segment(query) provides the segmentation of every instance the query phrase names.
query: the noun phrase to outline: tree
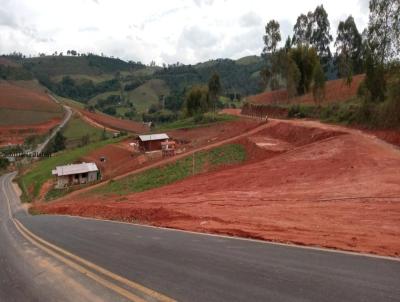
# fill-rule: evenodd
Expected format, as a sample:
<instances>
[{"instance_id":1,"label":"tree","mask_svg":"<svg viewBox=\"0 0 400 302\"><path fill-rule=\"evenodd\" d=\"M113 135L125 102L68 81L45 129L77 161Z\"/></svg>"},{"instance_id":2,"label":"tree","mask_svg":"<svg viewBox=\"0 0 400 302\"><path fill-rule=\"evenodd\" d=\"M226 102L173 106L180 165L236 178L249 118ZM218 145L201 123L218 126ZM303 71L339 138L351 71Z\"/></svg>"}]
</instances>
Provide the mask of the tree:
<instances>
[{"instance_id":1,"label":"tree","mask_svg":"<svg viewBox=\"0 0 400 302\"><path fill-rule=\"evenodd\" d=\"M373 55L377 57L378 63L383 64L388 62L393 58L400 54L400 1L396 0L371 0L369 4L370 13L369 17L368 36L369 46Z\"/></svg>"},{"instance_id":2,"label":"tree","mask_svg":"<svg viewBox=\"0 0 400 302\"><path fill-rule=\"evenodd\" d=\"M265 28L265 33L266 33L263 38L265 46L264 47L263 52L264 54L271 53L275 53L278 44L281 40L280 28L280 24L275 20L270 20L267 24Z\"/></svg>"},{"instance_id":3,"label":"tree","mask_svg":"<svg viewBox=\"0 0 400 302\"><path fill-rule=\"evenodd\" d=\"M207 112L210 107L209 96L209 92L207 87L205 86L193 86L189 91L186 97L185 104L186 113L188 116L192 116L206 112Z\"/></svg>"},{"instance_id":4,"label":"tree","mask_svg":"<svg viewBox=\"0 0 400 302\"><path fill-rule=\"evenodd\" d=\"M286 87L289 99L297 95L298 86L300 81L301 75L300 71L297 65L293 59L288 55L290 54L286 54L286 62L285 66L286 74L285 72L286 83Z\"/></svg>"},{"instance_id":5,"label":"tree","mask_svg":"<svg viewBox=\"0 0 400 302\"><path fill-rule=\"evenodd\" d=\"M213 111L215 115L216 102L221 91L221 87L220 78L218 74L219 73L214 72L208 82L208 90L210 95L210 99L212 103L213 107Z\"/></svg>"},{"instance_id":6,"label":"tree","mask_svg":"<svg viewBox=\"0 0 400 302\"><path fill-rule=\"evenodd\" d=\"M314 101L318 104L322 103L321 102L325 97L325 75L322 67L319 61L318 60L314 68L313 75L313 93Z\"/></svg>"},{"instance_id":7,"label":"tree","mask_svg":"<svg viewBox=\"0 0 400 302\"><path fill-rule=\"evenodd\" d=\"M267 65L261 74L265 84L270 86L271 90L275 90L279 88L279 79L278 81L279 66L278 59L276 54L277 44L281 41L280 26L278 22L274 20L270 20L267 24L265 28L266 33L263 38L265 44L262 55L267 61ZM269 54L269 57L266 55Z\"/></svg>"},{"instance_id":8,"label":"tree","mask_svg":"<svg viewBox=\"0 0 400 302\"><path fill-rule=\"evenodd\" d=\"M310 91L311 84L313 80L313 74L315 67L319 61L319 58L314 48L307 45L303 45L299 44L296 48L292 48L289 54L290 57L296 65L300 74L297 87L297 94L302 95Z\"/></svg>"},{"instance_id":9,"label":"tree","mask_svg":"<svg viewBox=\"0 0 400 302\"><path fill-rule=\"evenodd\" d=\"M8 158L4 157L0 157L0 170L2 169L6 169L8 167L9 163L9 162Z\"/></svg>"},{"instance_id":10,"label":"tree","mask_svg":"<svg viewBox=\"0 0 400 302\"><path fill-rule=\"evenodd\" d=\"M332 56L330 49L330 44L333 40L333 39L330 33L330 24L327 13L322 4L315 9L312 15L311 29L312 28L310 39L310 44L316 49L317 53L320 58L321 63L325 71L329 70L328 69L330 60L331 60Z\"/></svg>"},{"instance_id":11,"label":"tree","mask_svg":"<svg viewBox=\"0 0 400 302\"><path fill-rule=\"evenodd\" d=\"M292 41L290 36L288 36L285 42L285 47L284 47L286 52L290 52L289 51L292 47Z\"/></svg>"},{"instance_id":12,"label":"tree","mask_svg":"<svg viewBox=\"0 0 400 302\"><path fill-rule=\"evenodd\" d=\"M366 72L365 85L369 93L370 94L366 96L367 100L376 101L380 101L381 103L384 99L386 89L386 85L384 65L376 58L371 51L367 51L365 66Z\"/></svg>"},{"instance_id":13,"label":"tree","mask_svg":"<svg viewBox=\"0 0 400 302\"><path fill-rule=\"evenodd\" d=\"M360 73L363 71L362 53L362 38L359 32L352 16L349 16L345 21L341 21L338 26L337 35L335 43L336 51L335 58L336 56L336 63L338 66L339 76L346 79L346 83L350 85L352 81L352 75Z\"/></svg>"},{"instance_id":14,"label":"tree","mask_svg":"<svg viewBox=\"0 0 400 302\"><path fill-rule=\"evenodd\" d=\"M65 145L66 139L60 131L58 131L55 136L51 143L50 143L47 151L50 152L57 152L65 149L66 146Z\"/></svg>"},{"instance_id":15,"label":"tree","mask_svg":"<svg viewBox=\"0 0 400 302\"><path fill-rule=\"evenodd\" d=\"M297 19L295 26L294 24L293 32L294 32L292 40L293 45L304 44L302 45L308 44L310 43L311 35L311 25L308 16L304 14L301 14ZM311 16L311 12L309 12L309 16Z\"/></svg>"}]
</instances>

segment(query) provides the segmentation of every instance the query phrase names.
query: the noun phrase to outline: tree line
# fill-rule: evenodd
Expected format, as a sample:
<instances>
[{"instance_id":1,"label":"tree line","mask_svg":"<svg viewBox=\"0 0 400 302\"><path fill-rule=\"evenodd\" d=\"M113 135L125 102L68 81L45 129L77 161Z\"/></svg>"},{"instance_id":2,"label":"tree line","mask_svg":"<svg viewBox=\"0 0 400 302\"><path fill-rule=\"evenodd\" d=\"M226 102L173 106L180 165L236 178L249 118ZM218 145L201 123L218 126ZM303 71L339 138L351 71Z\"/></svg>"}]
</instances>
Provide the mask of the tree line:
<instances>
[{"instance_id":1,"label":"tree line","mask_svg":"<svg viewBox=\"0 0 400 302\"><path fill-rule=\"evenodd\" d=\"M271 20L265 25L264 46L262 55L265 60L265 67L262 71L262 75L265 85L272 90L286 88L289 98L307 93L312 91L315 99L318 102L324 99L325 75L335 67L339 77L343 78L347 84L351 84L353 75L366 72L364 86L371 100L384 100L386 89L386 83L398 64L400 43L399 39L400 23L399 18L400 12L399 1L389 0L371 0L369 4L370 11L368 27L360 33L351 15L339 23L334 43L336 50L333 55L330 48L333 38L330 32L330 25L328 14L322 5L317 6L315 10L299 16L293 28L293 36L288 36L283 47L277 48L282 39L279 21Z\"/></svg>"}]
</instances>

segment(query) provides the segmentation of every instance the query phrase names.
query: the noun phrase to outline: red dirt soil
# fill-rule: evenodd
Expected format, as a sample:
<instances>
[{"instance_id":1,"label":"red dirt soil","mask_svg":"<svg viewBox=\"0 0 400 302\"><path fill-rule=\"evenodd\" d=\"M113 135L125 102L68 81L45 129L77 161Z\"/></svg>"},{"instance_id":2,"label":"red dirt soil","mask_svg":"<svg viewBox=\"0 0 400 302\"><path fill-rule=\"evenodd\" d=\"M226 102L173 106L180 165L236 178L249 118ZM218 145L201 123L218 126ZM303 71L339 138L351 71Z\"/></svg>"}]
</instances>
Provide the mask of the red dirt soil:
<instances>
[{"instance_id":1,"label":"red dirt soil","mask_svg":"<svg viewBox=\"0 0 400 302\"><path fill-rule=\"evenodd\" d=\"M47 94L43 92L38 89L30 89L15 85L9 82L4 81L0 81L0 108L14 109L21 110L37 111L56 112L60 112L60 106L55 103Z\"/></svg>"},{"instance_id":2,"label":"red dirt soil","mask_svg":"<svg viewBox=\"0 0 400 302\"><path fill-rule=\"evenodd\" d=\"M112 178L146 166L161 160L161 156L149 156L139 153L133 152L133 148L128 144L134 140L125 140L119 143L105 146L94 151L81 159L84 161L96 162L100 169L104 180ZM167 132L170 137L175 140L182 143L177 145L179 149L187 151L199 147L204 146L210 143L223 140L240 134L256 127L260 123L256 121L248 119L240 119L240 120L224 123L211 125L206 127L193 128L185 130L176 130ZM107 160L101 163L100 159L103 155Z\"/></svg>"},{"instance_id":3,"label":"red dirt soil","mask_svg":"<svg viewBox=\"0 0 400 302\"><path fill-rule=\"evenodd\" d=\"M52 128L59 124L63 115L60 106L53 101L48 95L39 89L29 88L9 82L4 81L0 81L0 108L15 110L15 117L22 111L32 112L32 116L36 112L50 112L54 118L47 120L40 123L30 124L28 120L26 124L5 126L0 126L0 146L19 144L23 143L25 138L32 135L41 135L47 133Z\"/></svg>"},{"instance_id":4,"label":"red dirt soil","mask_svg":"<svg viewBox=\"0 0 400 302\"><path fill-rule=\"evenodd\" d=\"M400 256L400 169L400 150L364 132L307 121L285 121L271 120L266 129L249 137L247 144L253 148L255 143L262 151L246 164L200 175L160 188L140 193L121 196L84 195L49 204L36 206L38 210L47 213L67 214L137 222L180 229L247 237L279 242L285 242L394 256Z\"/></svg>"},{"instance_id":5,"label":"red dirt soil","mask_svg":"<svg viewBox=\"0 0 400 302\"><path fill-rule=\"evenodd\" d=\"M61 118L57 118L44 123L32 125L10 126L4 126L0 127L0 146L15 145L22 144L27 137L34 135L43 135L49 132L53 128L57 126L61 122Z\"/></svg>"},{"instance_id":6,"label":"red dirt soil","mask_svg":"<svg viewBox=\"0 0 400 302\"><path fill-rule=\"evenodd\" d=\"M106 127L120 131L124 131L136 133L140 134L143 133L147 133L149 130L149 128L141 123L127 120L119 119L105 114L99 113L95 113L80 109L79 112L91 120L97 123Z\"/></svg>"},{"instance_id":7,"label":"red dirt soil","mask_svg":"<svg viewBox=\"0 0 400 302\"><path fill-rule=\"evenodd\" d=\"M214 124L207 126L195 128L173 130L167 132L167 134L186 148L194 148L236 136L247 131L256 127L260 122L256 120L247 118L243 118L233 121Z\"/></svg>"},{"instance_id":8,"label":"red dirt soil","mask_svg":"<svg viewBox=\"0 0 400 302\"><path fill-rule=\"evenodd\" d=\"M347 86L343 80L344 79L339 79L326 82L325 100L323 102L325 103L346 101L353 97L357 96L357 91L360 84L365 76L363 75L357 75L353 77L353 80L350 86ZM294 103L292 104L307 103L314 103L312 92L305 95L288 100L288 98L286 90L277 90L279 91L266 92L256 95L248 97L248 101L255 103L261 104Z\"/></svg>"},{"instance_id":9,"label":"red dirt soil","mask_svg":"<svg viewBox=\"0 0 400 302\"><path fill-rule=\"evenodd\" d=\"M82 158L83 161L90 162L95 162L100 169L101 170L103 179L109 179L122 174L126 173L135 169L141 166L146 163L146 159L144 155L135 153L133 152L133 148L129 146L130 140L126 140L116 144L108 145L94 151ZM100 157L104 156L106 159L105 163L100 161Z\"/></svg>"}]
</instances>

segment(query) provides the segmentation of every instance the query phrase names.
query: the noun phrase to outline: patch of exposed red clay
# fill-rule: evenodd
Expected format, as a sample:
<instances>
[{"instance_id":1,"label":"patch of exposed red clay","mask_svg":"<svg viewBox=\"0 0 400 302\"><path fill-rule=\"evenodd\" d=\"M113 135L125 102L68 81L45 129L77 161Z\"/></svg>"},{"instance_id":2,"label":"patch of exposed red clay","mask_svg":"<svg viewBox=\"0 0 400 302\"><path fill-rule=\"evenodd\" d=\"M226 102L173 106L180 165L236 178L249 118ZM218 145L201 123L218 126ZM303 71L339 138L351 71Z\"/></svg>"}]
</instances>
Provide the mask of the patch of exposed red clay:
<instances>
[{"instance_id":1,"label":"patch of exposed red clay","mask_svg":"<svg viewBox=\"0 0 400 302\"><path fill-rule=\"evenodd\" d=\"M22 144L27 137L34 135L42 135L47 133L53 128L57 126L61 122L61 118L56 118L46 122L38 124L32 125L8 126L0 126L0 146L15 145Z\"/></svg>"},{"instance_id":2,"label":"patch of exposed red clay","mask_svg":"<svg viewBox=\"0 0 400 302\"><path fill-rule=\"evenodd\" d=\"M52 178L44 183L40 189L38 197L38 200L42 201L44 200L47 193L54 187L54 182Z\"/></svg>"},{"instance_id":3,"label":"patch of exposed red clay","mask_svg":"<svg viewBox=\"0 0 400 302\"><path fill-rule=\"evenodd\" d=\"M115 144L107 145L92 152L86 156L81 159L84 161L91 162L95 162L100 169L101 170L103 179L109 179L114 177L128 172L140 167L147 162L146 156L142 154L134 153L132 147L129 146L130 140L126 140ZM100 158L104 156L106 160L102 162Z\"/></svg>"},{"instance_id":4,"label":"patch of exposed red clay","mask_svg":"<svg viewBox=\"0 0 400 302\"><path fill-rule=\"evenodd\" d=\"M168 135L186 148L190 148L197 147L220 141L225 139L233 137L245 132L256 127L260 122L256 120L246 118L242 118L234 121L214 124L207 126L195 128L183 129L168 131Z\"/></svg>"},{"instance_id":5,"label":"patch of exposed red clay","mask_svg":"<svg viewBox=\"0 0 400 302\"><path fill-rule=\"evenodd\" d=\"M353 77L353 80L350 86L346 85L342 79L327 81L325 91L325 98L324 103L328 102L337 102L346 101L351 98L357 95L358 88L365 76L363 75L357 75ZM314 103L314 99L312 93L308 93L308 94L288 100L288 96L286 90L277 90L279 91L266 92L256 95L248 97L248 100L254 103L264 104L291 103L297 104L298 103Z\"/></svg>"},{"instance_id":6,"label":"patch of exposed red clay","mask_svg":"<svg viewBox=\"0 0 400 302\"><path fill-rule=\"evenodd\" d=\"M19 85L15 85L9 82L5 81L0 81L0 108L3 108L19 110L40 111L51 112L61 112L60 106L53 101L47 94L42 91L38 89L30 89L23 87Z\"/></svg>"},{"instance_id":7,"label":"patch of exposed red clay","mask_svg":"<svg viewBox=\"0 0 400 302\"><path fill-rule=\"evenodd\" d=\"M246 164L196 176L174 184L145 192L123 196L83 195L51 204L37 206L38 210L47 213L67 214L146 223L154 225L203 232L226 234L280 242L285 242L394 256L400 256L400 152L397 148L360 131L305 121L284 121L271 120L267 129L249 137L248 143L253 146L261 142L270 143L271 151L266 143L262 146L263 152L275 152L274 156L261 156Z\"/></svg>"}]
</instances>

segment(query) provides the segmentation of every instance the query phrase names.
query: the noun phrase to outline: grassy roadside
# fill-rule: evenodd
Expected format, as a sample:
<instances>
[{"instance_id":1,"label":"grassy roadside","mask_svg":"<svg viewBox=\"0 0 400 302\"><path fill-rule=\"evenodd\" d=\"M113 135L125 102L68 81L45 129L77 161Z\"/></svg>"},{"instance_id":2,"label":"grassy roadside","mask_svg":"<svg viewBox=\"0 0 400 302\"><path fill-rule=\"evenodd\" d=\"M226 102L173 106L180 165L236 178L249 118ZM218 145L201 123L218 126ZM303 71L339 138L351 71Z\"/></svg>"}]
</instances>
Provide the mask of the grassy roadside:
<instances>
[{"instance_id":1,"label":"grassy roadside","mask_svg":"<svg viewBox=\"0 0 400 302\"><path fill-rule=\"evenodd\" d=\"M241 163L246 159L246 150L241 144L228 144L214 149L195 153L194 158L194 170L193 167L193 156L190 155L173 163L161 167L153 168L136 175L128 176L120 180L112 181L101 187L95 189L90 193L101 194L117 194L122 195L136 192L140 192L167 185L186 178L192 175L206 172L215 169L220 166Z\"/></svg>"},{"instance_id":2,"label":"grassy roadside","mask_svg":"<svg viewBox=\"0 0 400 302\"><path fill-rule=\"evenodd\" d=\"M65 150L56 154L52 157L44 159L34 163L32 167L29 171L18 177L18 182L22 192L21 198L23 202L31 202L39 195L40 189L44 183L52 177L51 172L56 166L71 163L94 150L102 147L108 144L117 142L124 138L117 138L115 139L111 139L100 141L78 148L71 150Z\"/></svg>"},{"instance_id":3,"label":"grassy roadside","mask_svg":"<svg viewBox=\"0 0 400 302\"><path fill-rule=\"evenodd\" d=\"M238 119L240 117L224 114L215 114L215 116L211 113L207 113L203 115L198 117L192 117L178 120L173 122L161 125L154 130L161 131L181 129L183 128L187 129L201 127L217 123L233 121Z\"/></svg>"}]
</instances>

